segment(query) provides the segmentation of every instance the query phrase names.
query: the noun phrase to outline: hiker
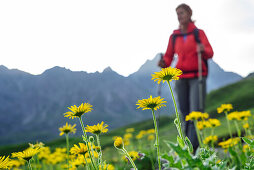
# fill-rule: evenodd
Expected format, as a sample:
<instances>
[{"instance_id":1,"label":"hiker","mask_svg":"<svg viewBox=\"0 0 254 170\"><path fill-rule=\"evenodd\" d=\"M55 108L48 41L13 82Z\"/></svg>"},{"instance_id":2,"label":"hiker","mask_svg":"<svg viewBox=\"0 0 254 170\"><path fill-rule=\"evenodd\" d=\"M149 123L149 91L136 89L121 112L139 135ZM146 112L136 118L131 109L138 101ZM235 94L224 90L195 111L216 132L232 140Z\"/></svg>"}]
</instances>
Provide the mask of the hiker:
<instances>
[{"instance_id":1,"label":"hiker","mask_svg":"<svg viewBox=\"0 0 254 170\"><path fill-rule=\"evenodd\" d=\"M213 57L213 51L211 46L203 30L197 29L192 18L192 10L188 5L184 4L180 4L176 9L176 11L179 23L179 29L173 31L173 34L170 36L168 46L166 52L162 58L159 62L158 65L163 68L170 66L175 53L179 57L176 64L176 68L180 69L183 73L180 77L180 79L175 82L175 89L180 110L182 115L185 135L189 138L192 144L195 152L199 145L196 132L195 130L194 123L190 121L186 122L184 117L193 111L199 111L204 112L206 92L206 80L208 73L208 69L207 60ZM200 54L201 58L200 62L203 66L199 68L198 54ZM199 74L199 70L202 68L202 74Z\"/></svg>"}]
</instances>

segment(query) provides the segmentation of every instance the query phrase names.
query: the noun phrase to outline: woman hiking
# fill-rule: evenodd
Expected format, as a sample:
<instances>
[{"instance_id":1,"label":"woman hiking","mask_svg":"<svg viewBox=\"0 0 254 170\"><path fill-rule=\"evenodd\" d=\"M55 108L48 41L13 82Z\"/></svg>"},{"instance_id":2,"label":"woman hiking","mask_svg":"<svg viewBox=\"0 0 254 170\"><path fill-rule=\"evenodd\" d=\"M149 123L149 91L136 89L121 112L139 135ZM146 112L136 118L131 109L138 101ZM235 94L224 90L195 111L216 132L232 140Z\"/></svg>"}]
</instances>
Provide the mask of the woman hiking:
<instances>
[{"instance_id":1,"label":"woman hiking","mask_svg":"<svg viewBox=\"0 0 254 170\"><path fill-rule=\"evenodd\" d=\"M206 95L206 80L208 73L208 69L207 60L213 57L213 50L203 30L197 28L191 18L192 16L192 10L188 5L184 4L180 4L176 9L176 11L179 23L179 29L173 31L173 34L170 36L168 46L166 52L163 57L159 62L158 65L163 68L170 66L172 61L175 54L179 57L176 64L176 68L182 70L183 74L181 75L179 80L175 82L175 88L180 109L182 116L184 120L186 115L193 111L199 111L204 112L204 103ZM192 144L195 152L199 145L196 132L195 130L194 123L189 121L187 122L183 121L184 129L185 134L190 140ZM198 54L202 54L201 55L200 70L199 68ZM202 76L201 83L199 80L200 75ZM202 72L199 76L199 70Z\"/></svg>"}]
</instances>

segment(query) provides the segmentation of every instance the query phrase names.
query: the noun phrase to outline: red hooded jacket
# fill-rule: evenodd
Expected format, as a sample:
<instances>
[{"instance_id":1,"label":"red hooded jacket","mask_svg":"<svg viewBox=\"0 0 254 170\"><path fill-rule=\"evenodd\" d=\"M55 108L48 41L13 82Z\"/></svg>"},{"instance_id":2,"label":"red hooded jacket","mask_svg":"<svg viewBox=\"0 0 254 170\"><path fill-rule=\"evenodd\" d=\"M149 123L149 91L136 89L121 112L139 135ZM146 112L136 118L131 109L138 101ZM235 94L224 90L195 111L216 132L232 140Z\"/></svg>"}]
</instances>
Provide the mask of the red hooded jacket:
<instances>
[{"instance_id":1,"label":"red hooded jacket","mask_svg":"<svg viewBox=\"0 0 254 170\"><path fill-rule=\"evenodd\" d=\"M168 66L170 66L174 56L174 54L178 54L178 60L176 65L176 69L177 68L183 71L183 74L179 77L182 78L194 78L198 77L198 63L197 44L193 33L191 33L196 27L192 21L188 26L186 36L178 36L176 37L174 46L173 48L173 44L172 40L173 34L181 34L181 33L180 29L174 31L172 35L170 37L168 45L167 50L163 58L168 68ZM202 53L202 76L207 76L208 74L207 60L213 57L213 50L204 32L204 31L199 29L199 37L201 42L204 46L204 50Z\"/></svg>"}]
</instances>

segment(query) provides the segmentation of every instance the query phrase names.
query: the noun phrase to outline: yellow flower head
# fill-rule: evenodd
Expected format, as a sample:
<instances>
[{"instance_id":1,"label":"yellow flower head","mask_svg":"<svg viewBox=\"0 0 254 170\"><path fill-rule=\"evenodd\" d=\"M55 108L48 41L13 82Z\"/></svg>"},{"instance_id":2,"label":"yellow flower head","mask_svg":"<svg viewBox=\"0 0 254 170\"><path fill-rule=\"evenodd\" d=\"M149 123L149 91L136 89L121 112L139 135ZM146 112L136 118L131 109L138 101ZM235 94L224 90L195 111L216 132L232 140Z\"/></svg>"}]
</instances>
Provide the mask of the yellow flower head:
<instances>
[{"instance_id":1,"label":"yellow flower head","mask_svg":"<svg viewBox=\"0 0 254 170\"><path fill-rule=\"evenodd\" d=\"M134 132L135 129L133 128L127 128L126 131L126 133L129 133Z\"/></svg>"},{"instance_id":2,"label":"yellow flower head","mask_svg":"<svg viewBox=\"0 0 254 170\"><path fill-rule=\"evenodd\" d=\"M121 137L116 137L115 141L114 142L114 146L118 149L123 149L124 145L123 140Z\"/></svg>"},{"instance_id":3,"label":"yellow flower head","mask_svg":"<svg viewBox=\"0 0 254 170\"><path fill-rule=\"evenodd\" d=\"M124 139L129 139L133 137L134 136L130 133L127 133L124 135Z\"/></svg>"},{"instance_id":4,"label":"yellow flower head","mask_svg":"<svg viewBox=\"0 0 254 170\"><path fill-rule=\"evenodd\" d=\"M66 115L63 117L69 117L69 119L72 119L78 117L80 118L84 113L90 112L94 109L92 109L92 105L88 103L83 103L78 107L75 105L67 108L70 110L71 110L71 112L67 112L63 114Z\"/></svg>"},{"instance_id":5,"label":"yellow flower head","mask_svg":"<svg viewBox=\"0 0 254 170\"><path fill-rule=\"evenodd\" d=\"M147 131L148 135L150 133L151 134L155 134L155 129L148 129Z\"/></svg>"},{"instance_id":6,"label":"yellow flower head","mask_svg":"<svg viewBox=\"0 0 254 170\"><path fill-rule=\"evenodd\" d=\"M236 112L231 112L231 113L227 115L227 119L230 120L240 120L239 114L240 116L239 112L235 111Z\"/></svg>"},{"instance_id":7,"label":"yellow flower head","mask_svg":"<svg viewBox=\"0 0 254 170\"><path fill-rule=\"evenodd\" d=\"M133 161L134 161L140 157L138 153L139 152L134 151L131 151L127 153L129 154L129 155ZM124 156L121 158L127 162L129 161L127 157L125 156Z\"/></svg>"},{"instance_id":8,"label":"yellow flower head","mask_svg":"<svg viewBox=\"0 0 254 170\"><path fill-rule=\"evenodd\" d=\"M103 120L100 125L99 122L97 125L89 126L88 125L85 127L85 131L88 132L98 135L102 133L105 133L109 130L107 129L108 125L106 123L105 126Z\"/></svg>"},{"instance_id":9,"label":"yellow flower head","mask_svg":"<svg viewBox=\"0 0 254 170\"><path fill-rule=\"evenodd\" d=\"M221 125L220 121L217 119L208 119L209 123L210 123L211 127L217 127Z\"/></svg>"},{"instance_id":10,"label":"yellow flower head","mask_svg":"<svg viewBox=\"0 0 254 170\"><path fill-rule=\"evenodd\" d=\"M29 161L33 156L39 152L39 148L27 148L27 149L21 152L16 152L12 153L12 157L16 157L20 159L25 159L23 160Z\"/></svg>"},{"instance_id":11,"label":"yellow flower head","mask_svg":"<svg viewBox=\"0 0 254 170\"><path fill-rule=\"evenodd\" d=\"M218 139L218 137L216 136L209 136L205 138L203 142L204 144L208 144L212 142L216 142Z\"/></svg>"},{"instance_id":12,"label":"yellow flower head","mask_svg":"<svg viewBox=\"0 0 254 170\"><path fill-rule=\"evenodd\" d=\"M83 154L83 155L87 153L88 149L86 144L82 143L81 144L80 142L78 147L75 143L74 146L70 149L70 153L75 155L79 154Z\"/></svg>"},{"instance_id":13,"label":"yellow flower head","mask_svg":"<svg viewBox=\"0 0 254 170\"><path fill-rule=\"evenodd\" d=\"M154 98L153 99L151 95L150 98L146 99L138 100L137 104L136 105L140 106L136 109L142 108L142 110L150 109L152 110L156 110L160 108L161 107L165 107L166 105L162 103L166 103L167 102L162 100L165 99L160 97L160 96Z\"/></svg>"},{"instance_id":14,"label":"yellow flower head","mask_svg":"<svg viewBox=\"0 0 254 170\"><path fill-rule=\"evenodd\" d=\"M154 135L149 135L147 138L147 140L152 141L156 138L155 137Z\"/></svg>"},{"instance_id":15,"label":"yellow flower head","mask_svg":"<svg viewBox=\"0 0 254 170\"><path fill-rule=\"evenodd\" d=\"M243 111L239 112L239 119L242 120L248 120L248 119L251 115L251 114L250 110L246 111Z\"/></svg>"},{"instance_id":16,"label":"yellow flower head","mask_svg":"<svg viewBox=\"0 0 254 170\"><path fill-rule=\"evenodd\" d=\"M235 145L240 141L240 138L231 138L227 140L219 143L218 145L225 149L226 149Z\"/></svg>"},{"instance_id":17,"label":"yellow flower head","mask_svg":"<svg viewBox=\"0 0 254 170\"><path fill-rule=\"evenodd\" d=\"M99 165L99 170L115 170L114 166L112 164L108 164L104 163L103 166Z\"/></svg>"},{"instance_id":18,"label":"yellow flower head","mask_svg":"<svg viewBox=\"0 0 254 170\"><path fill-rule=\"evenodd\" d=\"M10 160L9 157L1 156L0 157L0 169L7 169L10 164L9 165Z\"/></svg>"},{"instance_id":19,"label":"yellow flower head","mask_svg":"<svg viewBox=\"0 0 254 170\"><path fill-rule=\"evenodd\" d=\"M220 113L224 112L228 112L233 109L233 108L232 104L222 104L221 106L217 108L217 112Z\"/></svg>"},{"instance_id":20,"label":"yellow flower head","mask_svg":"<svg viewBox=\"0 0 254 170\"><path fill-rule=\"evenodd\" d=\"M66 125L63 126L59 128L60 134L60 136L65 135L63 134L76 133L76 127L75 129L76 124L73 125L73 127L70 123L69 125L66 121Z\"/></svg>"},{"instance_id":21,"label":"yellow flower head","mask_svg":"<svg viewBox=\"0 0 254 170\"><path fill-rule=\"evenodd\" d=\"M208 128L212 127L211 123L208 121L198 121L197 123L197 127L199 130L203 130L204 128Z\"/></svg>"},{"instance_id":22,"label":"yellow flower head","mask_svg":"<svg viewBox=\"0 0 254 170\"><path fill-rule=\"evenodd\" d=\"M207 119L209 117L208 113L204 113L197 111L191 111L193 112L189 113L190 114L186 116L185 119L187 121L191 120L192 121L200 119L204 120L202 119Z\"/></svg>"},{"instance_id":23,"label":"yellow flower head","mask_svg":"<svg viewBox=\"0 0 254 170\"><path fill-rule=\"evenodd\" d=\"M10 160L9 161L9 167L7 168L14 169L18 169L20 166L25 165L25 160L22 159L18 160L12 159ZM1 162L0 164L0 170L1 168Z\"/></svg>"},{"instance_id":24,"label":"yellow flower head","mask_svg":"<svg viewBox=\"0 0 254 170\"><path fill-rule=\"evenodd\" d=\"M164 83L166 81L179 80L179 77L182 73L182 71L176 68L168 67L166 68L162 68L160 72L156 72L153 74L152 75L152 80L157 81L158 81L158 83L159 85L161 81Z\"/></svg>"},{"instance_id":25,"label":"yellow flower head","mask_svg":"<svg viewBox=\"0 0 254 170\"><path fill-rule=\"evenodd\" d=\"M243 126L244 129L248 129L249 128L249 124L247 123L246 122Z\"/></svg>"}]
</instances>

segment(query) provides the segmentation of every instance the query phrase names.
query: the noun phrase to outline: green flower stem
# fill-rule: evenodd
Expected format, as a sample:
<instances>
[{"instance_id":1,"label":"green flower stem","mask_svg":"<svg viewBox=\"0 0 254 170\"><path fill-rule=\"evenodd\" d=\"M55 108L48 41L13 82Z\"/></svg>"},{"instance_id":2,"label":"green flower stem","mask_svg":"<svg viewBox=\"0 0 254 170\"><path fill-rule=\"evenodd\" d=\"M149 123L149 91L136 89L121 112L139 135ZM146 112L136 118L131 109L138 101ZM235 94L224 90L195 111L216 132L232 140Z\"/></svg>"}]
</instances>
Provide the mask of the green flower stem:
<instances>
[{"instance_id":1,"label":"green flower stem","mask_svg":"<svg viewBox=\"0 0 254 170\"><path fill-rule=\"evenodd\" d=\"M194 120L194 124L197 135L200 147L203 147L203 144L201 140L199 129L197 127L197 120Z\"/></svg>"},{"instance_id":2,"label":"green flower stem","mask_svg":"<svg viewBox=\"0 0 254 170\"><path fill-rule=\"evenodd\" d=\"M98 146L100 150L99 151L99 160L98 158L99 163L97 163L101 165L102 168L102 149L101 148L99 135L96 135L97 143Z\"/></svg>"},{"instance_id":3,"label":"green flower stem","mask_svg":"<svg viewBox=\"0 0 254 170\"><path fill-rule=\"evenodd\" d=\"M123 148L122 150L124 153L128 158L130 162L135 170L138 170L134 162L124 147Z\"/></svg>"},{"instance_id":4,"label":"green flower stem","mask_svg":"<svg viewBox=\"0 0 254 170\"><path fill-rule=\"evenodd\" d=\"M241 137L241 132L239 128L238 123L237 124L236 120L234 120L234 123L237 130L238 137Z\"/></svg>"},{"instance_id":5,"label":"green flower stem","mask_svg":"<svg viewBox=\"0 0 254 170\"><path fill-rule=\"evenodd\" d=\"M176 114L178 126L177 127L178 132L182 140L184 141L183 133L181 127L181 123L180 118L177 107L173 92L173 90L172 89L169 81L166 82L168 83L170 90L171 94L174 104Z\"/></svg>"},{"instance_id":6,"label":"green flower stem","mask_svg":"<svg viewBox=\"0 0 254 170\"><path fill-rule=\"evenodd\" d=\"M68 170L69 168L69 134L67 133L65 134L66 138L66 142L67 154L67 160Z\"/></svg>"},{"instance_id":7,"label":"green flower stem","mask_svg":"<svg viewBox=\"0 0 254 170\"><path fill-rule=\"evenodd\" d=\"M229 133L231 138L232 138L232 134L230 124L228 118L228 113L226 111L225 114L227 122Z\"/></svg>"},{"instance_id":8,"label":"green flower stem","mask_svg":"<svg viewBox=\"0 0 254 170\"><path fill-rule=\"evenodd\" d=\"M212 126L211 132L211 136L213 137L214 136L214 128ZM212 139L212 148L214 151L214 142L213 138Z\"/></svg>"},{"instance_id":9,"label":"green flower stem","mask_svg":"<svg viewBox=\"0 0 254 170\"><path fill-rule=\"evenodd\" d=\"M155 145L157 148L157 156L158 160L159 170L161 170L161 161L160 157L159 144L159 138L157 124L155 115L154 110L153 108L152 111L153 116L155 131L156 137L156 141Z\"/></svg>"},{"instance_id":10,"label":"green flower stem","mask_svg":"<svg viewBox=\"0 0 254 170\"><path fill-rule=\"evenodd\" d=\"M32 167L30 162L31 158L28 162L28 164L29 170L32 170Z\"/></svg>"},{"instance_id":11,"label":"green flower stem","mask_svg":"<svg viewBox=\"0 0 254 170\"><path fill-rule=\"evenodd\" d=\"M97 168L94 163L93 156L92 158L91 151L89 145L88 139L86 134L84 125L82 120L80 116L79 118L80 122L85 139L85 142L87 146L89 155L91 159L92 164L94 169L98 169Z\"/></svg>"}]
</instances>

